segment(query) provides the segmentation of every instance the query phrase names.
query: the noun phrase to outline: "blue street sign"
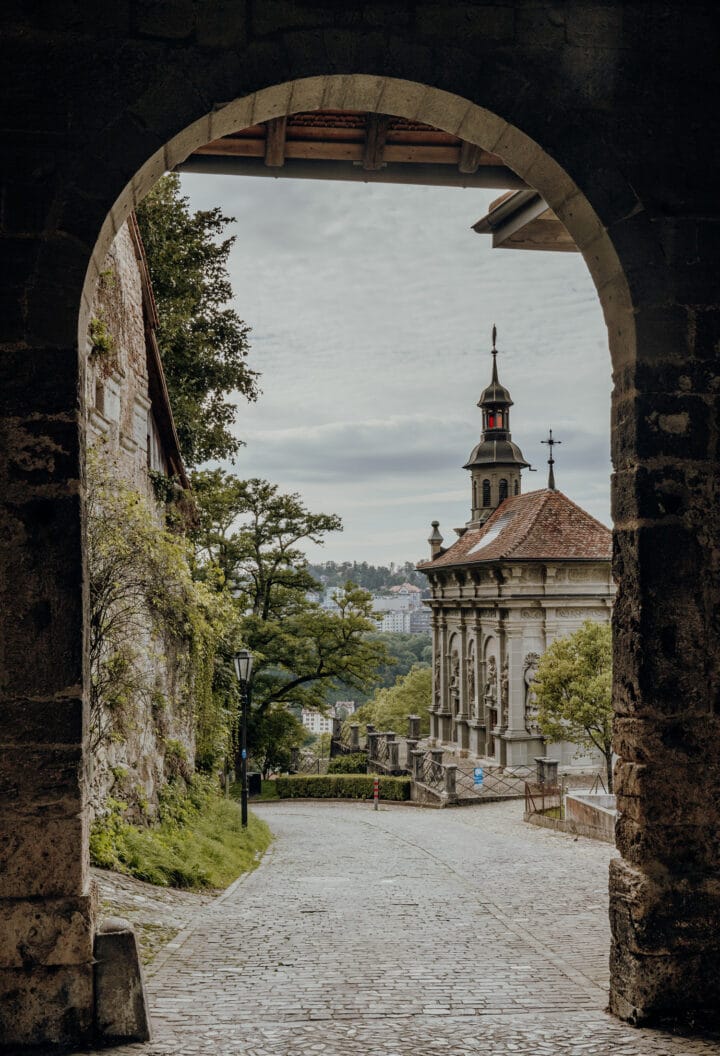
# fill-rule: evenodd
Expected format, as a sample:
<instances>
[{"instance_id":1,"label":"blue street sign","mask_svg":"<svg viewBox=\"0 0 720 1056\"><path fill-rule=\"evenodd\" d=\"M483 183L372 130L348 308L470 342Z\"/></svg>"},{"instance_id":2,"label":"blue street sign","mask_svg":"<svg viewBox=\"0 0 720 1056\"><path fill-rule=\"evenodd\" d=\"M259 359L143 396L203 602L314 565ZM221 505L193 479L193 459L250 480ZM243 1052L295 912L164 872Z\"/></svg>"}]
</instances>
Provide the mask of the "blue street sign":
<instances>
[{"instance_id":1,"label":"blue street sign","mask_svg":"<svg viewBox=\"0 0 720 1056\"><path fill-rule=\"evenodd\" d=\"M247 753L246 749L243 748L241 753L241 757L244 761L247 757Z\"/></svg>"},{"instance_id":2,"label":"blue street sign","mask_svg":"<svg viewBox=\"0 0 720 1056\"><path fill-rule=\"evenodd\" d=\"M483 784L484 776L484 772L482 767L476 767L473 772L474 782L475 786L480 786Z\"/></svg>"}]
</instances>

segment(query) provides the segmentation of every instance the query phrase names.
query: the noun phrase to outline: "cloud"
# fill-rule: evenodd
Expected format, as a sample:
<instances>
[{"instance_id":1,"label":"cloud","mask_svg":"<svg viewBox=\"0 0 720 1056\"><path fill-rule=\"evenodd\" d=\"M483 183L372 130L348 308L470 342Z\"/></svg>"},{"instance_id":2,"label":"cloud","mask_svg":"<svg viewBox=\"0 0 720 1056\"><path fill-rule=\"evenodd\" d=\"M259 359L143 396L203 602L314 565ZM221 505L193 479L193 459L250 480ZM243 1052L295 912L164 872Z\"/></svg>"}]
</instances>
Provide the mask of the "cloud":
<instances>
[{"instance_id":1,"label":"cloud","mask_svg":"<svg viewBox=\"0 0 720 1056\"><path fill-rule=\"evenodd\" d=\"M605 522L609 516L609 446L610 364L605 326L592 282L580 255L499 251L469 229L498 193L447 188L409 187L184 175L183 186L195 209L219 205L237 220L231 270L237 310L252 327L252 365L261 371L263 395L256 405L240 405L236 433L248 442L236 465L242 475L267 476L289 490L300 491L311 508L338 510L345 522L345 533L326 547L326 556L388 561L424 553L429 521L436 516L447 526L467 520L468 475L461 468L480 433L480 415L475 404L490 375L490 329L497 323L500 377L513 394L512 435L539 472L525 475L525 490L545 484L547 449L540 444L550 426L563 444L556 452L558 484L574 499Z\"/></svg>"}]
</instances>

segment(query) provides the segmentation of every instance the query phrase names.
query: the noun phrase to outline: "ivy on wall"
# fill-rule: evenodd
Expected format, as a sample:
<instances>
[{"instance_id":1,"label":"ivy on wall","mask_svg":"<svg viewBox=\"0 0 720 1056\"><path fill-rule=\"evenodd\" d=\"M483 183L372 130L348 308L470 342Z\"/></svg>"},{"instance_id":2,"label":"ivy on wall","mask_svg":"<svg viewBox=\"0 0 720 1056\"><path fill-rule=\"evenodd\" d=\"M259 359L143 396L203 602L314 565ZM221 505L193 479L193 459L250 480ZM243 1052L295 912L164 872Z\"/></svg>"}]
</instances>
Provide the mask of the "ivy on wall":
<instances>
[{"instance_id":1,"label":"ivy on wall","mask_svg":"<svg viewBox=\"0 0 720 1056\"><path fill-rule=\"evenodd\" d=\"M122 739L137 724L142 707L151 716L162 738L168 708L189 709L194 723L197 756L210 768L229 751L232 717L237 712L233 685L222 678L216 679L216 663L221 654L230 651L229 642L236 637L235 616L229 599L192 578L191 552L184 538L168 529L146 499L118 478L99 443L87 456L87 521L90 609L90 738L92 751L114 739ZM164 668L167 676L163 684L157 673Z\"/></svg>"}]
</instances>

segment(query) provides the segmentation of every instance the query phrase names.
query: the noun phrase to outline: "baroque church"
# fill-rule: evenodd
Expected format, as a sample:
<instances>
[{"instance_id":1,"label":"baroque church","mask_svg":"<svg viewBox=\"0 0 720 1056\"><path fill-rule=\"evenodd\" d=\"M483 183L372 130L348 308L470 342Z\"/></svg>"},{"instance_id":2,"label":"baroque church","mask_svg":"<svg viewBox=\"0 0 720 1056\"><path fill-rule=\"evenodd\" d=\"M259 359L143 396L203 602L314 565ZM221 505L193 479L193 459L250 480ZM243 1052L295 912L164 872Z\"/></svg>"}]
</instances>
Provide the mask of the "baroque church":
<instances>
[{"instance_id":1,"label":"baroque church","mask_svg":"<svg viewBox=\"0 0 720 1056\"><path fill-rule=\"evenodd\" d=\"M453 544L445 548L437 520L432 523L430 560L417 565L428 578L431 596L433 655L433 690L430 743L505 766L528 764L540 755L559 760L563 769L594 763L591 757L582 757L573 743L546 744L540 733L532 686L539 659L551 642L575 631L586 620L609 622L616 589L611 574L611 531L555 487L552 431L549 432L548 487L526 493L522 492L522 470L530 467L510 433L511 394L498 380L496 330L493 326L492 377L477 403L482 415L482 435L464 467L470 474L471 516Z\"/></svg>"}]
</instances>

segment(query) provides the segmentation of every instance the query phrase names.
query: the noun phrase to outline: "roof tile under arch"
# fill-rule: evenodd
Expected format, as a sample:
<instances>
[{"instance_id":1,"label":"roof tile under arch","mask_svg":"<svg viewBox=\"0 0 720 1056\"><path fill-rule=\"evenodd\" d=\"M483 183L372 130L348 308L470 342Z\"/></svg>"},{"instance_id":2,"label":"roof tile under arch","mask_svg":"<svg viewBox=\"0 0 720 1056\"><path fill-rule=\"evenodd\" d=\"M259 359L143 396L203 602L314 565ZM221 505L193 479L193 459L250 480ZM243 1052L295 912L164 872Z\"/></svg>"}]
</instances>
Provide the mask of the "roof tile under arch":
<instances>
[{"instance_id":1,"label":"roof tile under arch","mask_svg":"<svg viewBox=\"0 0 720 1056\"><path fill-rule=\"evenodd\" d=\"M432 560L421 562L417 567L424 572L433 569L510 560L583 560L610 561L612 549L612 534L610 530L559 491L544 489L509 498L503 502L482 527L468 529L452 546Z\"/></svg>"}]
</instances>

